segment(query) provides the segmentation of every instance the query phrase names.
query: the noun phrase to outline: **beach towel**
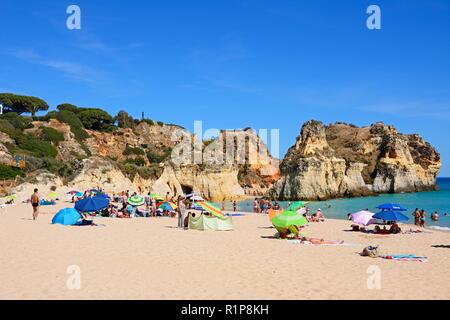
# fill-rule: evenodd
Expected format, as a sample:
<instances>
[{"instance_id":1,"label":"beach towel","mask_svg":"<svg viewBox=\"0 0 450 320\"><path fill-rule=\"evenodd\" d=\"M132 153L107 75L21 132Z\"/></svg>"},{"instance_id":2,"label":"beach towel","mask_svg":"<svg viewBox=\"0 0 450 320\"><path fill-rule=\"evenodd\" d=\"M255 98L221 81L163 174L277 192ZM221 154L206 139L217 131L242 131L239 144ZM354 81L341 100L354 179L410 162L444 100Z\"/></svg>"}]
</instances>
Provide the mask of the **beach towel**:
<instances>
[{"instance_id":1,"label":"beach towel","mask_svg":"<svg viewBox=\"0 0 450 320\"><path fill-rule=\"evenodd\" d=\"M323 243L317 244L313 243L309 241L295 240L289 240L288 242L292 244L298 244L316 246L350 246L353 244L347 244L342 241L335 240L325 241Z\"/></svg>"},{"instance_id":2,"label":"beach towel","mask_svg":"<svg viewBox=\"0 0 450 320\"><path fill-rule=\"evenodd\" d=\"M428 258L426 257L422 257L414 255L379 255L379 257L385 259L389 260L404 261L409 261L424 262L428 262Z\"/></svg>"}]
</instances>

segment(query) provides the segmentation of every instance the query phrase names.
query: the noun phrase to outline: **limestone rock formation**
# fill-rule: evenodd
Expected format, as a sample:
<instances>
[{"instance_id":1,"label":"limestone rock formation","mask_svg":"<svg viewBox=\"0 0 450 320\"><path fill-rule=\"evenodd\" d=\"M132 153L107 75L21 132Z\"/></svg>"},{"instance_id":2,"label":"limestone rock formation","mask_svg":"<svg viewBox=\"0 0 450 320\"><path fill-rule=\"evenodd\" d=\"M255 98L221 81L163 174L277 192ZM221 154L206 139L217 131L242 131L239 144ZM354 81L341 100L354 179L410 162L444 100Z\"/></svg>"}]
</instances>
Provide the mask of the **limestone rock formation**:
<instances>
[{"instance_id":1,"label":"limestone rock formation","mask_svg":"<svg viewBox=\"0 0 450 320\"><path fill-rule=\"evenodd\" d=\"M440 156L432 146L417 135L406 135L398 133L396 129L381 123L377 123L371 126L359 128L355 126L342 123L338 123L325 127L321 122L313 120L305 123L295 145L288 152L281 164L281 179L275 183L270 192L274 197L281 199L302 199L319 200L338 197L367 195L377 193L412 192L428 190L434 190L436 186L436 178L441 165Z\"/></svg>"}]
</instances>

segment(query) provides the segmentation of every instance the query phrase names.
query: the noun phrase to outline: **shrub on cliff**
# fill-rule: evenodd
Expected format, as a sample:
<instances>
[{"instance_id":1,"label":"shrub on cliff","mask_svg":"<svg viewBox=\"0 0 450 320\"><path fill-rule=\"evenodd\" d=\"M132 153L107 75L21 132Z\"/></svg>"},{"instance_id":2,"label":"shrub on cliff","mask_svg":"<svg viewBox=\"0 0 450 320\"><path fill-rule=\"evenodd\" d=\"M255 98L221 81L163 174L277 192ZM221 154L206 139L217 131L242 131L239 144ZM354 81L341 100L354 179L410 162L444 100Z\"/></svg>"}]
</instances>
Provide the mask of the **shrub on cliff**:
<instances>
[{"instance_id":1,"label":"shrub on cliff","mask_svg":"<svg viewBox=\"0 0 450 320\"><path fill-rule=\"evenodd\" d=\"M18 176L24 177L23 176L25 175L23 171L21 169L14 167L9 166L4 164L0 164L0 179L7 179L5 180L13 179Z\"/></svg>"},{"instance_id":2,"label":"shrub on cliff","mask_svg":"<svg viewBox=\"0 0 450 320\"><path fill-rule=\"evenodd\" d=\"M46 157L55 158L57 154L57 149L49 143L45 141L40 140L29 134L25 135L23 134L19 134L14 137L14 139L17 145L17 148L23 150L28 151L34 155L41 157Z\"/></svg>"},{"instance_id":3,"label":"shrub on cliff","mask_svg":"<svg viewBox=\"0 0 450 320\"><path fill-rule=\"evenodd\" d=\"M61 112L56 113L56 119L63 123L65 123L69 125L73 134L75 135L76 140L81 141L83 141L89 138L89 134L84 130L83 125L83 124L76 114L70 111L66 110L59 111Z\"/></svg>"},{"instance_id":4,"label":"shrub on cliff","mask_svg":"<svg viewBox=\"0 0 450 320\"><path fill-rule=\"evenodd\" d=\"M128 113L124 111L120 111L114 119L114 122L117 122L118 127L123 128L129 128L133 129L135 126L135 121Z\"/></svg>"},{"instance_id":5,"label":"shrub on cliff","mask_svg":"<svg viewBox=\"0 0 450 320\"><path fill-rule=\"evenodd\" d=\"M131 147L127 145L123 153L123 155L127 156L134 155L145 155L145 151L142 149L138 147Z\"/></svg>"},{"instance_id":6,"label":"shrub on cliff","mask_svg":"<svg viewBox=\"0 0 450 320\"><path fill-rule=\"evenodd\" d=\"M64 134L55 129L50 127L46 127L42 126L43 127L40 127L42 134L42 139L46 141L52 142L54 145L58 145L60 142L64 141Z\"/></svg>"},{"instance_id":7,"label":"shrub on cliff","mask_svg":"<svg viewBox=\"0 0 450 320\"><path fill-rule=\"evenodd\" d=\"M78 118L86 129L97 130L104 130L108 127L113 123L113 118L106 112L100 109L92 108L82 108L77 114Z\"/></svg>"},{"instance_id":8,"label":"shrub on cliff","mask_svg":"<svg viewBox=\"0 0 450 320\"><path fill-rule=\"evenodd\" d=\"M25 117L18 114L14 112L8 112L8 113L1 115L0 118L1 119L8 121L14 128L19 130L21 131L28 128L32 128L33 127L32 122L32 118L30 117Z\"/></svg>"}]
</instances>

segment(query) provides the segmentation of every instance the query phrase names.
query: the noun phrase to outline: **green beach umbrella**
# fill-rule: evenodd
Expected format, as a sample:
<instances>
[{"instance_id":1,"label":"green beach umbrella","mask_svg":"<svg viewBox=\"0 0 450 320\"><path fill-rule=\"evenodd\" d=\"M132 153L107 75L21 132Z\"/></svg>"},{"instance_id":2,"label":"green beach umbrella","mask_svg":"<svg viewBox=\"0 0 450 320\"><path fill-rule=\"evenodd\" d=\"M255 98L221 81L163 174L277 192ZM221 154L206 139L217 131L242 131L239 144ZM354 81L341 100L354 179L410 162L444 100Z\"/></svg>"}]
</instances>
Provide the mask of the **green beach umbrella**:
<instances>
[{"instance_id":1,"label":"green beach umbrella","mask_svg":"<svg viewBox=\"0 0 450 320\"><path fill-rule=\"evenodd\" d=\"M303 207L304 204L306 204L306 202L299 201L292 203L287 209L287 211L296 211Z\"/></svg>"},{"instance_id":2,"label":"green beach umbrella","mask_svg":"<svg viewBox=\"0 0 450 320\"><path fill-rule=\"evenodd\" d=\"M16 200L16 196L14 195L10 195L12 196L8 196L4 199L8 202L14 200Z\"/></svg>"},{"instance_id":3,"label":"green beach umbrella","mask_svg":"<svg viewBox=\"0 0 450 320\"><path fill-rule=\"evenodd\" d=\"M144 204L145 202L145 198L140 196L132 196L134 197L130 197L127 201L130 205L135 206L139 206Z\"/></svg>"},{"instance_id":4,"label":"green beach umbrella","mask_svg":"<svg viewBox=\"0 0 450 320\"><path fill-rule=\"evenodd\" d=\"M287 229L292 226L302 227L308 223L307 219L304 216L293 211L286 211L276 216L272 219L272 224L278 229L276 230L283 229Z\"/></svg>"}]
</instances>

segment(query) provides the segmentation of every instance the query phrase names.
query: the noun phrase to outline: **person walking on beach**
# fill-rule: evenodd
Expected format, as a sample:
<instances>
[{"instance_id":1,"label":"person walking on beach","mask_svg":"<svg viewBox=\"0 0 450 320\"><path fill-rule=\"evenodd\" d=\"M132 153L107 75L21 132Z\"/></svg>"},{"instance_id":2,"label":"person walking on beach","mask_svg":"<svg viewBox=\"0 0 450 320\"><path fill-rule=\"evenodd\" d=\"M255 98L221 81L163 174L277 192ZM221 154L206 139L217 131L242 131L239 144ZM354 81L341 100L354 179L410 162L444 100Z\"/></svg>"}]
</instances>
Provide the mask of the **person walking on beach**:
<instances>
[{"instance_id":1,"label":"person walking on beach","mask_svg":"<svg viewBox=\"0 0 450 320\"><path fill-rule=\"evenodd\" d=\"M177 207L178 217L178 228L184 228L184 224L186 207L184 201L184 197L180 195L181 196L178 196L177 204L178 208Z\"/></svg>"},{"instance_id":2,"label":"person walking on beach","mask_svg":"<svg viewBox=\"0 0 450 320\"><path fill-rule=\"evenodd\" d=\"M31 196L31 203L33 210L33 215L32 213L33 219L34 220L36 220L38 216L39 212L39 207L40 199L37 187L36 189L35 187L34 192Z\"/></svg>"}]
</instances>

